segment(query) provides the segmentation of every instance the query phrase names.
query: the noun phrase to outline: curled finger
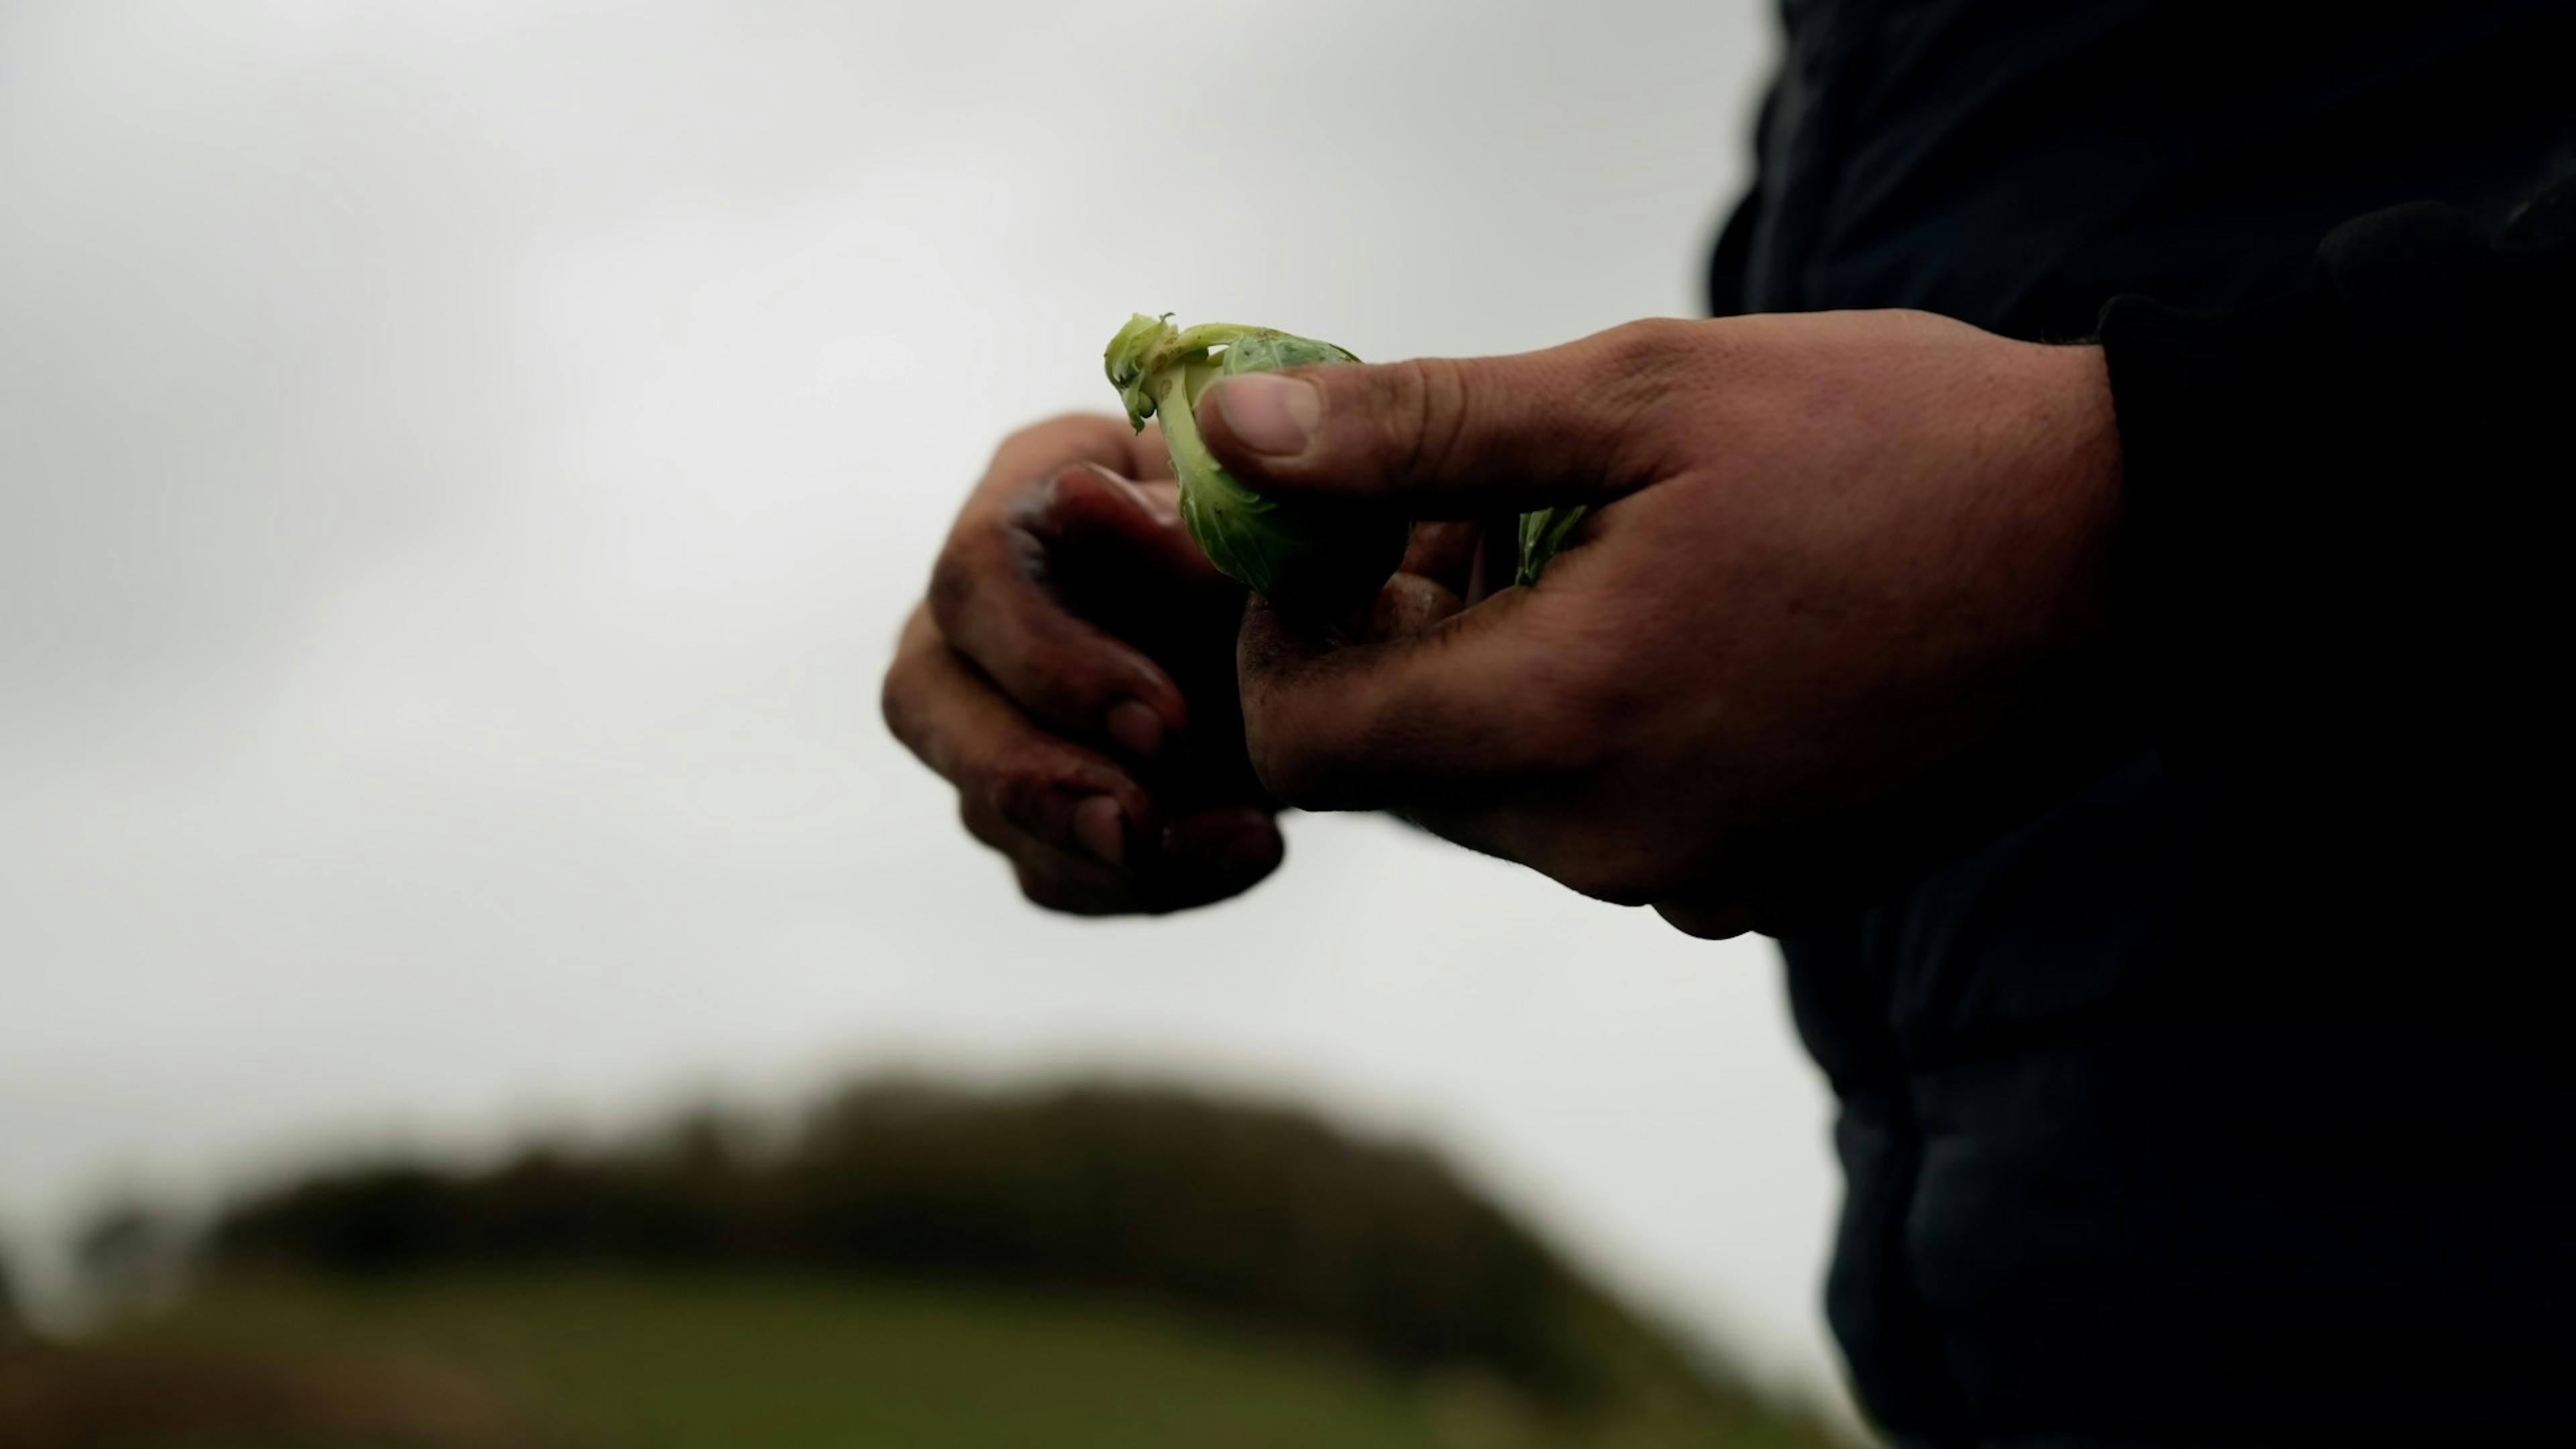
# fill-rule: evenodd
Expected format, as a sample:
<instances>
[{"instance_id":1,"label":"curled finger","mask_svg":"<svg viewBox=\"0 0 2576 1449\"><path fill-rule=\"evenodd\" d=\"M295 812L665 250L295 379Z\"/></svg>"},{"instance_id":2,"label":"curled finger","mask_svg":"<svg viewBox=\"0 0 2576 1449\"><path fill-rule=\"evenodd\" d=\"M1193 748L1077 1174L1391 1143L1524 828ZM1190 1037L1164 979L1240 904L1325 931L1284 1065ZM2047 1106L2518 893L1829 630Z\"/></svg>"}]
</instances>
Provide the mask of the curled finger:
<instances>
[{"instance_id":1,"label":"curled finger","mask_svg":"<svg viewBox=\"0 0 2576 1449\"><path fill-rule=\"evenodd\" d=\"M1189 710L1182 691L1166 670L1139 648L1075 612L1059 585L1062 559L1044 528L1055 514L1083 514L1083 541L1096 557L1120 559L1139 569L1169 558L1169 528L1152 518L1142 502L1117 498L1115 481L1084 465L1064 470L1038 494L1038 502L961 520L933 573L929 608L940 637L979 668L1019 707L1067 735L1123 750L1136 759L1154 759L1189 726ZM1123 522L1122 549L1103 542Z\"/></svg>"},{"instance_id":2,"label":"curled finger","mask_svg":"<svg viewBox=\"0 0 2576 1449\"><path fill-rule=\"evenodd\" d=\"M970 830L1003 822L1054 847L1085 852L1112 866L1124 866L1149 854L1159 840L1161 825L1154 803L1140 783L1114 760L1042 729L967 661L947 647L924 611L917 611L900 644L882 696L889 728L916 754L957 788Z\"/></svg>"},{"instance_id":3,"label":"curled finger","mask_svg":"<svg viewBox=\"0 0 2576 1449\"><path fill-rule=\"evenodd\" d=\"M1509 640L1516 618L1526 610L1523 591L1514 591L1411 632L1358 643L1344 643L1330 630L1255 602L1247 612L1237 652L1247 746L1262 783L1278 798L1306 809L1428 808L1487 803L1525 775L1552 773L1570 764L1581 744L1570 735L1563 696L1532 684L1530 669Z\"/></svg>"}]
</instances>

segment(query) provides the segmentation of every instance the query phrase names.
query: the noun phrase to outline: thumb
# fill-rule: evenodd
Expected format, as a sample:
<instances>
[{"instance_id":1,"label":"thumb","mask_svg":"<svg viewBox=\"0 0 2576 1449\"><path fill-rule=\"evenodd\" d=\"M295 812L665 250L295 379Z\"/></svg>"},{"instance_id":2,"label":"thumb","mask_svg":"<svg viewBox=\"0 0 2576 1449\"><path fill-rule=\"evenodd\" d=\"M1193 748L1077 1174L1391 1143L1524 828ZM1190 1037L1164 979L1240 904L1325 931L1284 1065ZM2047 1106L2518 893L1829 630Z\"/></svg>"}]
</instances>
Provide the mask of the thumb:
<instances>
[{"instance_id":1,"label":"thumb","mask_svg":"<svg viewBox=\"0 0 2576 1449\"><path fill-rule=\"evenodd\" d=\"M1202 393L1194 414L1206 446L1246 485L1275 496L1387 503L1416 518L1464 518L1500 511L1603 502L1652 481L1651 440L1640 429L1675 386L1686 352L1676 331L1691 323L1637 323L1557 348L1498 357L1323 366L1221 378Z\"/></svg>"}]
</instances>

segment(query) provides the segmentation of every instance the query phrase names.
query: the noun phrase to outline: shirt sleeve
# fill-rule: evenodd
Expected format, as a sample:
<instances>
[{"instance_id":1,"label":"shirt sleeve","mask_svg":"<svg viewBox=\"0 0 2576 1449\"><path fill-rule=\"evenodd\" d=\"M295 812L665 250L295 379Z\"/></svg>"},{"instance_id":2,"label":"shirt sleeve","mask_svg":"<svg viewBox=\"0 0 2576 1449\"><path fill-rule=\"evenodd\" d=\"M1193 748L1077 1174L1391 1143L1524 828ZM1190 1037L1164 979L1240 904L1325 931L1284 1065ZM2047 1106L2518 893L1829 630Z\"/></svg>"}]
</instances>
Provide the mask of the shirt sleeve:
<instances>
[{"instance_id":1,"label":"shirt sleeve","mask_svg":"<svg viewBox=\"0 0 2576 1449\"><path fill-rule=\"evenodd\" d=\"M1781 83L1775 78L1766 89L1755 118L1752 154L1755 173L1752 182L1730 210L1711 252L1707 272L1707 303L1711 317L1737 316L1749 311L1748 284L1755 229L1760 225L1764 207L1763 160L1768 154Z\"/></svg>"},{"instance_id":2,"label":"shirt sleeve","mask_svg":"<svg viewBox=\"0 0 2576 1449\"><path fill-rule=\"evenodd\" d=\"M2576 177L2539 194L2498 234L2443 206L2411 205L2360 217L2326 236L2305 290L2240 312L2193 316L2139 296L2111 301L2100 321L2123 451L2123 519L2115 591L2120 631L2136 659L2155 745L2184 770L2243 774L2417 801L2528 787L2564 750L2568 547L2560 520L2576 476Z\"/></svg>"}]
</instances>

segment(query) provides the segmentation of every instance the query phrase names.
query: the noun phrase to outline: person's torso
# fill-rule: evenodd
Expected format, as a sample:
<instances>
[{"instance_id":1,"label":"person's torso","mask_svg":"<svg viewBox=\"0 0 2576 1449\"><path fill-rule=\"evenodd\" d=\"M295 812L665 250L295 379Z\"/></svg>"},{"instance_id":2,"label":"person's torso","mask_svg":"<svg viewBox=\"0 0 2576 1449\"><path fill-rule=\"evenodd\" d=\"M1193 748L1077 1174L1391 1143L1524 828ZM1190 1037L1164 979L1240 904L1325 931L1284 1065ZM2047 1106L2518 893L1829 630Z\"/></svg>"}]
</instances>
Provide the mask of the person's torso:
<instances>
[{"instance_id":1,"label":"person's torso","mask_svg":"<svg viewBox=\"0 0 2576 1449\"><path fill-rule=\"evenodd\" d=\"M2489 1022L2478 972L2537 968L2376 938L2336 861L2355 828L2234 783L2187 778L2151 754L2127 762L2038 818L1845 919L1785 944L1801 1032L1845 1101L1838 1139L1851 1184L1828 1302L1863 1401L1893 1428L1934 1442L2009 1442L2061 1434L2350 1440L2576 1417L2549 1378L2576 1338L2553 1318L2576 1305L2575 1157L2576 1088L2514 1022ZM2352 216L2415 199L2444 200L2492 223L2576 158L2575 6L2535 3L2325 7L2012 0L1788 0L1788 44L1763 129L1761 194L1721 247L1711 281L1721 311L1920 307L2018 337L2072 341L2121 292L2215 310L2292 289L2325 231Z\"/></svg>"}]
</instances>

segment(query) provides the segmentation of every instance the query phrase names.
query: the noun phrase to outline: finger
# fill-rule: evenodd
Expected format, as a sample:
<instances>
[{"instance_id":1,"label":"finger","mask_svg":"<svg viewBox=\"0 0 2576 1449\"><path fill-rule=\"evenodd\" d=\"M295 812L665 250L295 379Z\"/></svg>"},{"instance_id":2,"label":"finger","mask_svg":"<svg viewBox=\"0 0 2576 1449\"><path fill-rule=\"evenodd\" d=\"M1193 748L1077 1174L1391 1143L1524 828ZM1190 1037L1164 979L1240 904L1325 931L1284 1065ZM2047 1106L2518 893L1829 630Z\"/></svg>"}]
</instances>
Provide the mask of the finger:
<instances>
[{"instance_id":1,"label":"finger","mask_svg":"<svg viewBox=\"0 0 2576 1449\"><path fill-rule=\"evenodd\" d=\"M1656 472L1653 433L1638 424L1675 395L1705 338L1695 323L1655 322L1630 325L1556 348L1500 357L1338 365L1222 378L1207 388L1194 413L1209 448L1246 484L1269 494L1395 506L1414 518L1463 518L1495 510L1607 501L1649 483Z\"/></svg>"},{"instance_id":2,"label":"finger","mask_svg":"<svg viewBox=\"0 0 2576 1449\"><path fill-rule=\"evenodd\" d=\"M1143 430L1130 432L1128 443L1128 463L1121 471L1131 478L1142 480L1170 481L1175 475L1168 448L1159 422L1149 422Z\"/></svg>"},{"instance_id":3,"label":"finger","mask_svg":"<svg viewBox=\"0 0 2576 1449\"><path fill-rule=\"evenodd\" d=\"M1058 875L1077 875L1104 886L1124 883L1136 854L1125 839L1122 816L1110 796L1078 795L1061 803L1028 810L1006 792L978 789L960 789L958 815L969 835L984 844L1023 863L1043 858Z\"/></svg>"},{"instance_id":4,"label":"finger","mask_svg":"<svg viewBox=\"0 0 2576 1449\"><path fill-rule=\"evenodd\" d=\"M1457 592L1422 575L1400 572L1390 577L1373 602L1364 637L1373 642L1406 638L1430 630L1465 607Z\"/></svg>"},{"instance_id":5,"label":"finger","mask_svg":"<svg viewBox=\"0 0 2576 1449\"><path fill-rule=\"evenodd\" d=\"M1024 897L1044 909L1065 914L1085 916L1110 916L1135 913L1124 888L1092 886L1025 862L1013 859L1015 881Z\"/></svg>"},{"instance_id":6,"label":"finger","mask_svg":"<svg viewBox=\"0 0 2576 1449\"><path fill-rule=\"evenodd\" d=\"M1468 520L1419 522L1411 531L1399 573L1415 575L1434 582L1463 598L1472 584L1477 557L1484 544L1484 523Z\"/></svg>"},{"instance_id":7,"label":"finger","mask_svg":"<svg viewBox=\"0 0 2576 1449\"><path fill-rule=\"evenodd\" d=\"M1283 858L1284 842L1267 814L1253 809L1225 809L1184 816L1168 827L1163 845L1147 865L1124 872L1042 842L989 815L969 816L969 830L1009 859L1022 893L1034 903L1051 910L1084 915L1161 914L1198 907L1239 894L1274 871Z\"/></svg>"},{"instance_id":8,"label":"finger","mask_svg":"<svg viewBox=\"0 0 2576 1449\"><path fill-rule=\"evenodd\" d=\"M1154 759L1189 727L1189 708L1177 682L1141 650L1073 612L1058 577L1065 558L1092 554L1096 570L1116 560L1131 564L1132 587L1142 590L1188 566L1186 538L1115 478L1089 466L1062 468L1023 505L998 520L963 517L933 571L929 608L939 636L988 675L1005 695L1028 713L1070 736L1116 746L1138 759Z\"/></svg>"},{"instance_id":9,"label":"finger","mask_svg":"<svg viewBox=\"0 0 2576 1449\"><path fill-rule=\"evenodd\" d=\"M1752 905L1725 895L1692 895L1656 901L1652 906L1666 922L1687 935L1708 940L1730 939L1756 929L1756 911Z\"/></svg>"},{"instance_id":10,"label":"finger","mask_svg":"<svg viewBox=\"0 0 2576 1449\"><path fill-rule=\"evenodd\" d=\"M1461 596L1470 604L1478 603L1516 582L1519 556L1519 515L1505 515L1484 521L1479 547L1472 561L1467 586Z\"/></svg>"},{"instance_id":11,"label":"finger","mask_svg":"<svg viewBox=\"0 0 2576 1449\"><path fill-rule=\"evenodd\" d=\"M1248 610L1237 650L1246 743L1262 784L1281 800L1311 810L1431 807L1492 803L1498 791L1579 768L1588 756L1571 726L1573 693L1531 673L1527 647L1513 647L1520 626L1544 605L1533 591L1516 590L1409 634L1356 644L1338 644L1317 626L1257 602Z\"/></svg>"},{"instance_id":12,"label":"finger","mask_svg":"<svg viewBox=\"0 0 2576 1449\"><path fill-rule=\"evenodd\" d=\"M1137 466L1145 455L1161 451L1159 436L1148 450L1121 417L1097 414L1071 414L1036 423L1009 436L1000 444L974 491L967 512L1008 506L1036 480L1050 471L1071 464L1085 463L1141 477Z\"/></svg>"},{"instance_id":13,"label":"finger","mask_svg":"<svg viewBox=\"0 0 2576 1449\"><path fill-rule=\"evenodd\" d=\"M967 825L981 837L1003 823L1057 848L1088 854L1107 866L1133 865L1159 842L1161 824L1150 796L1126 771L1106 757L1042 730L943 642L925 610L916 610L904 633L883 690L882 707L890 728L907 747L958 789Z\"/></svg>"},{"instance_id":14,"label":"finger","mask_svg":"<svg viewBox=\"0 0 2576 1449\"><path fill-rule=\"evenodd\" d=\"M1188 909L1237 895L1274 872L1284 858L1284 840L1268 812L1246 808L1225 808L1180 817L1167 828L1161 849L1139 883L1139 908L1154 913Z\"/></svg>"},{"instance_id":15,"label":"finger","mask_svg":"<svg viewBox=\"0 0 2576 1449\"><path fill-rule=\"evenodd\" d=\"M1081 599L1113 603L1136 598L1167 606L1174 591L1205 595L1229 608L1241 598L1241 588L1219 572L1190 538L1179 515L1176 484L1131 480L1094 467L1060 469L1013 511L1008 523L1032 535L1047 551L1046 582Z\"/></svg>"},{"instance_id":16,"label":"finger","mask_svg":"<svg viewBox=\"0 0 2576 1449\"><path fill-rule=\"evenodd\" d=\"M972 796L961 796L961 814L971 834L1008 860L1017 886L1025 898L1042 908L1067 914L1101 916L1138 913L1137 878L1131 873L1039 839L976 803Z\"/></svg>"}]
</instances>

